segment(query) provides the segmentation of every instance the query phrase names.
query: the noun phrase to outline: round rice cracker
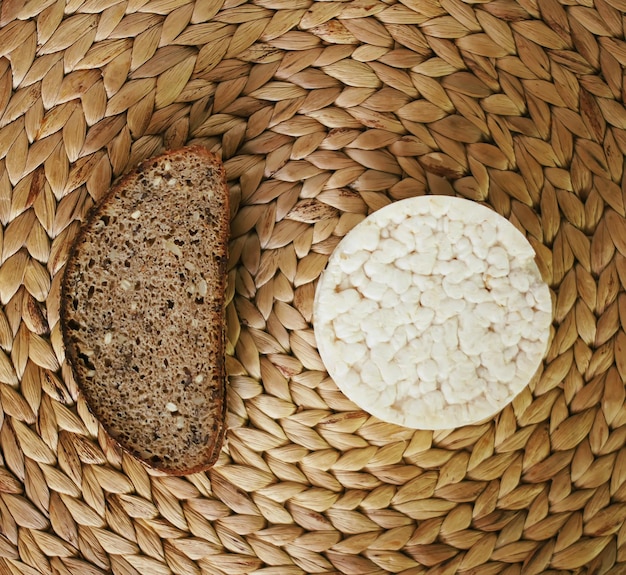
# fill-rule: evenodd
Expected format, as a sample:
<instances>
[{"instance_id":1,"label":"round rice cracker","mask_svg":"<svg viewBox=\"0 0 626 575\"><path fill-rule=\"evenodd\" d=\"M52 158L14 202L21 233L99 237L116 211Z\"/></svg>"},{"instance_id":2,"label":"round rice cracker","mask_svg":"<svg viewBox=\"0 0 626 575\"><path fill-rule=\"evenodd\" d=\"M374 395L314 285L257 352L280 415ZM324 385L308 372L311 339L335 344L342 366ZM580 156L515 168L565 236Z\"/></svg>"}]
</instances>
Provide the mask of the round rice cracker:
<instances>
[{"instance_id":1,"label":"round rice cracker","mask_svg":"<svg viewBox=\"0 0 626 575\"><path fill-rule=\"evenodd\" d=\"M552 317L552 298L535 262L535 252L524 236L507 220L485 206L464 199L444 196L423 196L392 203L369 216L346 235L334 251L318 283L314 305L314 329L320 355L331 377L346 396L361 408L384 421L419 429L444 429L477 423L493 417L517 396L533 377L547 351Z\"/></svg>"}]
</instances>

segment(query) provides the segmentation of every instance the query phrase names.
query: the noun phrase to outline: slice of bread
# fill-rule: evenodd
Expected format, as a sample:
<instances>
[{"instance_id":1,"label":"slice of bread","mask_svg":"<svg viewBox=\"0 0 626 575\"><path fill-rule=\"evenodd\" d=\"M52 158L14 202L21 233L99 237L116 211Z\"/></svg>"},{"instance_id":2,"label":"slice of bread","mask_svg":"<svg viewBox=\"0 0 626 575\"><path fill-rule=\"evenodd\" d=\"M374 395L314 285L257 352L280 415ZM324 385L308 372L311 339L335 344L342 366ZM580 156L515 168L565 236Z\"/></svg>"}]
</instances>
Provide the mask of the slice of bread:
<instances>
[{"instance_id":1,"label":"slice of bread","mask_svg":"<svg viewBox=\"0 0 626 575\"><path fill-rule=\"evenodd\" d=\"M229 196L223 167L219 159L207 150L196 146L169 152L149 160L121 179L91 212L71 250L63 278L61 294L61 325L67 355L80 389L90 409L108 432L123 448L152 467L178 475L206 470L217 460L225 429L225 296L229 226Z\"/></svg>"}]
</instances>

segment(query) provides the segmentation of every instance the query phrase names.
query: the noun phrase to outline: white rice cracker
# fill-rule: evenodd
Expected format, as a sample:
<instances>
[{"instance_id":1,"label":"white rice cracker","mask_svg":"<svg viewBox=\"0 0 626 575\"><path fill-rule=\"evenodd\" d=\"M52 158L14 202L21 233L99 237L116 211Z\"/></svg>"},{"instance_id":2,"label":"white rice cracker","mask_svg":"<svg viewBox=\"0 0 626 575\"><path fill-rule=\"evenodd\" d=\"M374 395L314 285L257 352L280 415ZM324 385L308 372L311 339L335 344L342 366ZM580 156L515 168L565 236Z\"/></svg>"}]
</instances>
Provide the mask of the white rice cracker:
<instances>
[{"instance_id":1,"label":"white rice cracker","mask_svg":"<svg viewBox=\"0 0 626 575\"><path fill-rule=\"evenodd\" d=\"M369 216L344 237L332 255L319 281L314 304L314 328L319 351L327 370L340 389L357 405L380 419L411 428L444 429L480 422L498 413L528 384L545 356L552 318L551 294L534 261L535 253L525 237L509 222L485 206L463 199L444 196L423 196L392 203Z\"/></svg>"}]
</instances>

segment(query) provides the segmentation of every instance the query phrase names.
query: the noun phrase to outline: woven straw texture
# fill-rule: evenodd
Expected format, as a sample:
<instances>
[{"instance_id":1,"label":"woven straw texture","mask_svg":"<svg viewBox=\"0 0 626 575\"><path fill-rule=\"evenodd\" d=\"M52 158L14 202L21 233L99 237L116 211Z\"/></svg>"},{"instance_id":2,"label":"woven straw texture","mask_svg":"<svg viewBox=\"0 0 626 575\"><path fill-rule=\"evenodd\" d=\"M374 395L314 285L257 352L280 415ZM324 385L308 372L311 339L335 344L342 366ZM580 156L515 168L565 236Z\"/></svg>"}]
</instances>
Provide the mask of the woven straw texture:
<instances>
[{"instance_id":1,"label":"woven straw texture","mask_svg":"<svg viewBox=\"0 0 626 575\"><path fill-rule=\"evenodd\" d=\"M4 0L0 6L0 480L0 574L232 575L367 574L626 574L626 419L624 381L626 374L626 183L623 154L626 150L624 0L494 0L475 4L454 0L252 0ZM228 172L233 208L228 301L229 434L218 464L209 473L174 479L149 472L107 440L79 396L63 353L58 322L59 284L68 249L87 210L125 170L159 150L196 142L222 154ZM339 239L368 213L394 200L425 193L454 194L487 204L521 228L537 251L539 265L554 294L554 327L546 362L529 387L492 422L443 432L417 432L376 421L350 403L326 375L315 346L310 316L316 280Z\"/></svg>"}]
</instances>

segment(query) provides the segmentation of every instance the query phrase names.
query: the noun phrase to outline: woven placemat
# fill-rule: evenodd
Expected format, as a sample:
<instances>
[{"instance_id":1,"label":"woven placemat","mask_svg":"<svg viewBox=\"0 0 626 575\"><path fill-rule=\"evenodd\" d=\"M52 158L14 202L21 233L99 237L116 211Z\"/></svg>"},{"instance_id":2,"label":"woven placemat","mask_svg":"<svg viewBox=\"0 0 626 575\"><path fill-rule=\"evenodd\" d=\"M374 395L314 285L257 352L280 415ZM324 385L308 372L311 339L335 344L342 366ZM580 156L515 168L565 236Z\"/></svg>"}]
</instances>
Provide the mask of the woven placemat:
<instances>
[{"instance_id":1,"label":"woven placemat","mask_svg":"<svg viewBox=\"0 0 626 575\"><path fill-rule=\"evenodd\" d=\"M264 574L448 574L509 575L626 573L626 420L624 380L626 376L626 240L624 154L626 147L624 0L495 0L470 4L459 0L368 0L316 2L311 0L30 0L4 0L0 5L0 349L0 574ZM109 443L79 397L64 355L58 323L59 284L68 249L87 210L125 170L159 150L196 142L222 154L228 172L233 208L228 305L229 433L220 461L209 473L171 479L150 472ZM316 281L338 240L369 213L395 200L424 193L453 194L485 203L521 228L535 248L541 270L555 294L554 330L545 364L530 386L492 422L443 432L414 431L376 421L350 403L328 377L316 350L310 317Z\"/></svg>"}]
</instances>

